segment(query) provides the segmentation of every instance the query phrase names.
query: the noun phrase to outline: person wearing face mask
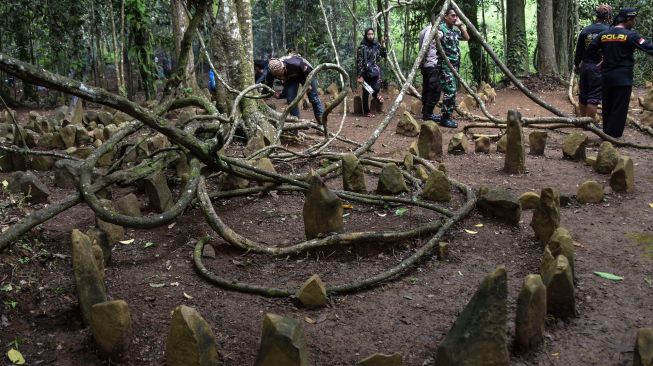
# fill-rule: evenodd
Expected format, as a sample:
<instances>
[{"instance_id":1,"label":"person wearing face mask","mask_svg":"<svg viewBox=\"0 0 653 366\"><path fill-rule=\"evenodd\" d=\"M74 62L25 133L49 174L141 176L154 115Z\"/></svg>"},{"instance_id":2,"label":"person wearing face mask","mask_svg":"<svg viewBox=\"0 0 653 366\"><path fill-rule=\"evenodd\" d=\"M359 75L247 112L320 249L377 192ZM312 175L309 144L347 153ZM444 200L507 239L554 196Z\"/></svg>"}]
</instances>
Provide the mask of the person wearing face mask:
<instances>
[{"instance_id":1,"label":"person wearing face mask","mask_svg":"<svg viewBox=\"0 0 653 366\"><path fill-rule=\"evenodd\" d=\"M379 93L381 85L381 69L377 63L380 58L387 58L385 46L376 41L375 36L374 28L369 28L365 30L365 35L358 48L357 55L357 81L360 83L366 83L363 88L362 103L363 114L367 117L375 117L370 111L368 98L370 94L381 103L383 103L383 98ZM366 87L369 86L371 90Z\"/></svg>"},{"instance_id":2,"label":"person wearing face mask","mask_svg":"<svg viewBox=\"0 0 653 366\"><path fill-rule=\"evenodd\" d=\"M617 138L622 136L625 126L632 91L634 60L633 53L637 48L653 57L653 43L639 35L633 28L636 22L637 9L631 8L622 8L614 20L612 28L599 34L588 47L587 52L592 53L601 53L603 59L599 64L602 74L602 97L603 131L610 136Z\"/></svg>"},{"instance_id":3,"label":"person wearing face mask","mask_svg":"<svg viewBox=\"0 0 653 366\"><path fill-rule=\"evenodd\" d=\"M458 70L460 66L460 51L459 44L460 40L469 41L470 37L465 26L459 18L454 8L448 8L444 17L444 21L438 26L438 34L447 58L455 69ZM439 60L438 65L439 75L441 90L443 93L443 98L441 110L440 125L449 128L455 128L459 125L451 118L456 105L456 94L458 87L458 82L445 60Z\"/></svg>"}]
</instances>

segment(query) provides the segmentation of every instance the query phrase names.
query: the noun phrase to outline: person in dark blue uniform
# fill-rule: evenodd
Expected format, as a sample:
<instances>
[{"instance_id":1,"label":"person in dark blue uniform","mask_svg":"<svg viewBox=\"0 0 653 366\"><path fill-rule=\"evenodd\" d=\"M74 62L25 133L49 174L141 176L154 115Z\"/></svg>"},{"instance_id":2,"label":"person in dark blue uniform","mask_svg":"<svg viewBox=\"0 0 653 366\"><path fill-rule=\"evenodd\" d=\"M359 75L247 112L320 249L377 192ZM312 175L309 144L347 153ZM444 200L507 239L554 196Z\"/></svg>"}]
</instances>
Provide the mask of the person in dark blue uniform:
<instances>
[{"instance_id":1,"label":"person in dark blue uniform","mask_svg":"<svg viewBox=\"0 0 653 366\"><path fill-rule=\"evenodd\" d=\"M620 11L613 23L614 27L598 35L588 47L587 52L591 53L602 52L602 61L598 64L601 68L603 84L602 89L603 125L603 131L610 136L617 138L621 137L623 133L627 116L632 89L634 61L633 52L638 49L653 56L653 43L632 30L636 22L637 10L633 8L625 8Z\"/></svg>"},{"instance_id":2,"label":"person in dark blue uniform","mask_svg":"<svg viewBox=\"0 0 653 366\"><path fill-rule=\"evenodd\" d=\"M601 104L602 92L602 85L601 70L597 65L601 60L600 54L585 52L592 41L601 33L608 30L611 20L612 6L605 4L600 4L596 9L596 19L594 23L583 28L579 35L577 40L574 60L574 70L579 76L579 101L580 117L589 117L596 119L597 106Z\"/></svg>"}]
</instances>

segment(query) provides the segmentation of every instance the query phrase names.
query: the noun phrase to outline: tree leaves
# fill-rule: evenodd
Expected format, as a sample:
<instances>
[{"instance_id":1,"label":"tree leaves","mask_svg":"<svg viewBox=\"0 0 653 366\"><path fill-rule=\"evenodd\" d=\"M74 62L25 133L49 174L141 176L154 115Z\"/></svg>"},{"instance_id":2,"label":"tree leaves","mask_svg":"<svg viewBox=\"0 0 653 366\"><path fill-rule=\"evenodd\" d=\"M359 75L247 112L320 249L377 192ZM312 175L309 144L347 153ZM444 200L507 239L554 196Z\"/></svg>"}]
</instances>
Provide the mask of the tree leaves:
<instances>
[{"instance_id":1,"label":"tree leaves","mask_svg":"<svg viewBox=\"0 0 653 366\"><path fill-rule=\"evenodd\" d=\"M622 281L623 279L624 278L611 273L605 272L594 272L594 274L602 278L613 281Z\"/></svg>"},{"instance_id":2,"label":"tree leaves","mask_svg":"<svg viewBox=\"0 0 653 366\"><path fill-rule=\"evenodd\" d=\"M22 354L17 350L12 348L7 353L7 355L10 361L16 365L21 365L25 364L25 360Z\"/></svg>"}]
</instances>

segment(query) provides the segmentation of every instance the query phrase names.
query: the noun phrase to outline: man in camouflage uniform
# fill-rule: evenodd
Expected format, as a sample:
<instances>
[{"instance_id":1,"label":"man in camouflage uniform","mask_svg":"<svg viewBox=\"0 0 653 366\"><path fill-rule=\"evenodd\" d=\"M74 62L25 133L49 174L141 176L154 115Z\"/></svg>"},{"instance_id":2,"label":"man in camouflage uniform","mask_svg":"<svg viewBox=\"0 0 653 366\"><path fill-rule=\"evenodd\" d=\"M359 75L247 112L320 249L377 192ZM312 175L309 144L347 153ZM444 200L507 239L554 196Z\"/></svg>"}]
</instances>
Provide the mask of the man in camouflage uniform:
<instances>
[{"instance_id":1,"label":"man in camouflage uniform","mask_svg":"<svg viewBox=\"0 0 653 366\"><path fill-rule=\"evenodd\" d=\"M445 14L444 21L438 26L438 32L443 48L448 59L454 67L458 70L460 66L460 51L459 44L461 36L464 41L469 40L469 35L465 26L460 20L456 12L453 8L448 8ZM453 128L457 128L457 123L451 118L456 105L456 94L458 86L457 80L445 60L441 60L438 64L440 76L440 84L442 92L444 93L442 102L440 124L445 127Z\"/></svg>"}]
</instances>

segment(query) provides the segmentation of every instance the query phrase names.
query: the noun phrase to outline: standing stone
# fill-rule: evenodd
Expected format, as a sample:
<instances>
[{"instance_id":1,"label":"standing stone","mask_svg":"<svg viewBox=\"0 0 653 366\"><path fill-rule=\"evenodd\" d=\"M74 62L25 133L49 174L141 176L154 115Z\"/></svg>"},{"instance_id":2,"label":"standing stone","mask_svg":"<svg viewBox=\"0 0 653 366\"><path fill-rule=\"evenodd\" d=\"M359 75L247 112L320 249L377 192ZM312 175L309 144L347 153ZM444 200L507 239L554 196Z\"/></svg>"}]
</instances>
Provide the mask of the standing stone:
<instances>
[{"instance_id":1,"label":"standing stone","mask_svg":"<svg viewBox=\"0 0 653 366\"><path fill-rule=\"evenodd\" d=\"M54 165L54 172L55 176L54 181L54 185L59 188L72 189L77 187L79 180L79 169L81 162L74 161L65 159L61 159L56 161Z\"/></svg>"},{"instance_id":2,"label":"standing stone","mask_svg":"<svg viewBox=\"0 0 653 366\"><path fill-rule=\"evenodd\" d=\"M408 152L416 156L420 156L419 155L418 141L412 141L408 149Z\"/></svg>"},{"instance_id":3,"label":"standing stone","mask_svg":"<svg viewBox=\"0 0 653 366\"><path fill-rule=\"evenodd\" d=\"M422 104L421 100L417 99L411 104L411 110L410 110L413 115L421 115L422 111Z\"/></svg>"},{"instance_id":4,"label":"standing stone","mask_svg":"<svg viewBox=\"0 0 653 366\"><path fill-rule=\"evenodd\" d=\"M504 134L499 140L497 143L497 153L503 153L505 154L507 150L507 134Z\"/></svg>"},{"instance_id":5,"label":"standing stone","mask_svg":"<svg viewBox=\"0 0 653 366\"><path fill-rule=\"evenodd\" d=\"M46 186L31 172L25 172L19 171L9 176L7 189L13 193L21 193L26 196L26 201L30 203L48 203L50 193Z\"/></svg>"},{"instance_id":6,"label":"standing stone","mask_svg":"<svg viewBox=\"0 0 653 366\"><path fill-rule=\"evenodd\" d=\"M37 171L47 171L51 170L55 163L56 162L54 158L50 156L40 155L36 155L32 157L32 168Z\"/></svg>"},{"instance_id":7,"label":"standing stone","mask_svg":"<svg viewBox=\"0 0 653 366\"><path fill-rule=\"evenodd\" d=\"M353 154L349 153L342 156L343 182L343 190L361 193L365 193L367 192L364 168L357 157Z\"/></svg>"},{"instance_id":8,"label":"standing stone","mask_svg":"<svg viewBox=\"0 0 653 366\"><path fill-rule=\"evenodd\" d=\"M119 212L125 215L136 217L141 217L142 215L140 208L140 203L136 195L132 193L127 195L120 198L116 200L115 204Z\"/></svg>"},{"instance_id":9,"label":"standing stone","mask_svg":"<svg viewBox=\"0 0 653 366\"><path fill-rule=\"evenodd\" d=\"M79 230L74 229L71 236L72 246L72 263L79 304L85 324L89 324L91 317L91 307L96 304L106 301L105 286L102 280L102 276L97 265L92 249L90 239Z\"/></svg>"},{"instance_id":10,"label":"standing stone","mask_svg":"<svg viewBox=\"0 0 653 366\"><path fill-rule=\"evenodd\" d=\"M543 284L547 287L547 313L559 318L572 318L576 316L573 279L572 269L567 259L564 255L558 255L553 262L553 264L545 266L545 271L542 275Z\"/></svg>"},{"instance_id":11,"label":"standing stone","mask_svg":"<svg viewBox=\"0 0 653 366\"><path fill-rule=\"evenodd\" d=\"M443 153L442 134L437 124L431 121L429 121L422 124L419 134L417 145L418 149L418 156L425 159L441 161Z\"/></svg>"},{"instance_id":12,"label":"standing stone","mask_svg":"<svg viewBox=\"0 0 653 366\"><path fill-rule=\"evenodd\" d=\"M180 305L174 310L166 343L165 357L167 366L216 366L220 364L216 347L216 343L214 334L209 325L195 309L184 305Z\"/></svg>"},{"instance_id":13,"label":"standing stone","mask_svg":"<svg viewBox=\"0 0 653 366\"><path fill-rule=\"evenodd\" d=\"M530 225L534 230L536 239L544 246L549 240L554 231L559 227L560 221L560 198L559 193L551 188L546 188L541 191L539 204L533 214L532 220Z\"/></svg>"},{"instance_id":14,"label":"standing stone","mask_svg":"<svg viewBox=\"0 0 653 366\"><path fill-rule=\"evenodd\" d=\"M362 99L360 95L356 95L353 99L353 104L354 114L357 115L362 115L363 113L363 108Z\"/></svg>"},{"instance_id":15,"label":"standing stone","mask_svg":"<svg viewBox=\"0 0 653 366\"><path fill-rule=\"evenodd\" d=\"M406 153L404 156L403 163L405 169L409 171L413 169L414 165L414 155L410 153Z\"/></svg>"},{"instance_id":16,"label":"standing stone","mask_svg":"<svg viewBox=\"0 0 653 366\"><path fill-rule=\"evenodd\" d=\"M478 199L477 206L482 213L498 218L511 225L518 226L521 216L521 206L519 200L508 191L500 189L484 190L482 189Z\"/></svg>"},{"instance_id":17,"label":"standing stone","mask_svg":"<svg viewBox=\"0 0 653 366\"><path fill-rule=\"evenodd\" d=\"M517 349L522 352L527 351L542 343L543 339L546 313L546 288L543 283L540 275L531 274L526 277L524 281L523 286L518 296L515 325L515 344Z\"/></svg>"},{"instance_id":18,"label":"standing stone","mask_svg":"<svg viewBox=\"0 0 653 366\"><path fill-rule=\"evenodd\" d=\"M106 233L108 240L110 244L114 244L119 241L124 237L124 229L122 226L113 224L102 220L96 217L96 226L100 229ZM105 199L101 199L100 202L104 208L110 211L115 211L112 201Z\"/></svg>"},{"instance_id":19,"label":"standing stone","mask_svg":"<svg viewBox=\"0 0 653 366\"><path fill-rule=\"evenodd\" d=\"M428 180L429 176L429 175L425 167L421 165L420 165L415 168L415 173L416 177L422 181L422 182L426 182Z\"/></svg>"},{"instance_id":20,"label":"standing stone","mask_svg":"<svg viewBox=\"0 0 653 366\"><path fill-rule=\"evenodd\" d=\"M295 295L303 305L308 308L320 308L325 306L327 302L327 297L326 288L319 276L315 274L308 279L300 288Z\"/></svg>"},{"instance_id":21,"label":"standing stone","mask_svg":"<svg viewBox=\"0 0 653 366\"><path fill-rule=\"evenodd\" d=\"M617 164L619 159L619 153L609 141L605 141L601 143L595 164L593 166L596 172L603 174L609 174L613 171Z\"/></svg>"},{"instance_id":22,"label":"standing stone","mask_svg":"<svg viewBox=\"0 0 653 366\"><path fill-rule=\"evenodd\" d=\"M525 165L524 148L521 116L518 111L510 110L507 117L507 128L506 132L507 138L507 147L504 166L504 171L510 174L521 174L525 172Z\"/></svg>"},{"instance_id":23,"label":"standing stone","mask_svg":"<svg viewBox=\"0 0 653 366\"><path fill-rule=\"evenodd\" d=\"M575 256L575 252L574 248L573 239L569 231L563 228L557 228L552 235L547 245L547 247L553 257L557 257L558 255L562 255L566 257L570 266L572 270L572 275L574 272Z\"/></svg>"},{"instance_id":24,"label":"standing stone","mask_svg":"<svg viewBox=\"0 0 653 366\"><path fill-rule=\"evenodd\" d=\"M420 126L411 114L407 111L403 113L403 114L397 125L396 132L398 134L406 136L411 137L417 136L420 132Z\"/></svg>"},{"instance_id":25,"label":"standing stone","mask_svg":"<svg viewBox=\"0 0 653 366\"><path fill-rule=\"evenodd\" d=\"M104 267L110 264L112 255L112 251L113 247L109 242L107 235L104 231L96 227L93 227L85 232L93 246L99 246L102 251L102 257L104 261Z\"/></svg>"},{"instance_id":26,"label":"standing stone","mask_svg":"<svg viewBox=\"0 0 653 366\"><path fill-rule=\"evenodd\" d=\"M77 132L77 128L73 125L70 125L63 127L59 132L60 135L65 147L68 148L75 146Z\"/></svg>"},{"instance_id":27,"label":"standing stone","mask_svg":"<svg viewBox=\"0 0 653 366\"><path fill-rule=\"evenodd\" d=\"M145 179L144 184L145 190L148 196L151 207L156 211L161 213L166 211L171 208L174 204L171 191L169 189L166 177L163 171L158 171L158 172Z\"/></svg>"},{"instance_id":28,"label":"standing stone","mask_svg":"<svg viewBox=\"0 0 653 366\"><path fill-rule=\"evenodd\" d=\"M585 159L586 153L586 149L588 138L584 133L580 132L576 132L567 136L564 141L563 148L563 157L569 159L576 161L581 161Z\"/></svg>"},{"instance_id":29,"label":"standing stone","mask_svg":"<svg viewBox=\"0 0 653 366\"><path fill-rule=\"evenodd\" d=\"M344 232L343 211L342 203L338 197L328 189L320 177L315 174L308 179L309 188L306 194L305 201L303 208L303 215L305 230L305 234L308 241L323 235L328 235L333 232L340 233Z\"/></svg>"},{"instance_id":30,"label":"standing stone","mask_svg":"<svg viewBox=\"0 0 653 366\"><path fill-rule=\"evenodd\" d=\"M397 165L393 163L387 163L383 168L379 176L377 191L378 194L384 194L395 195L409 191L405 181L401 171Z\"/></svg>"},{"instance_id":31,"label":"standing stone","mask_svg":"<svg viewBox=\"0 0 653 366\"><path fill-rule=\"evenodd\" d=\"M130 345L133 332L132 322L128 306L126 302L122 300L115 300L95 304L91 307L90 322L91 330L96 343L101 353L115 360L123 359Z\"/></svg>"},{"instance_id":32,"label":"standing stone","mask_svg":"<svg viewBox=\"0 0 653 366\"><path fill-rule=\"evenodd\" d=\"M438 170L434 170L430 175L426 182L422 195L426 199L437 202L449 202L451 199L451 185L444 173Z\"/></svg>"},{"instance_id":33,"label":"standing stone","mask_svg":"<svg viewBox=\"0 0 653 366\"><path fill-rule=\"evenodd\" d=\"M468 142L466 137L463 132L461 132L454 135L449 142L448 147L448 153L453 155L464 154L468 153Z\"/></svg>"},{"instance_id":34,"label":"standing stone","mask_svg":"<svg viewBox=\"0 0 653 366\"><path fill-rule=\"evenodd\" d=\"M631 158L627 156L621 156L619 159L617 164L611 174L610 181L610 186L614 192L625 193L630 193L634 192L634 168L633 163Z\"/></svg>"},{"instance_id":35,"label":"standing stone","mask_svg":"<svg viewBox=\"0 0 653 366\"><path fill-rule=\"evenodd\" d=\"M375 98L372 98L371 102L370 100L370 111L372 112L381 113L385 113L385 103L381 103L378 99Z\"/></svg>"},{"instance_id":36,"label":"standing stone","mask_svg":"<svg viewBox=\"0 0 653 366\"><path fill-rule=\"evenodd\" d=\"M387 355L378 353L376 353L362 360L358 364L358 366L403 366L402 355L399 353L395 353L391 355Z\"/></svg>"},{"instance_id":37,"label":"standing stone","mask_svg":"<svg viewBox=\"0 0 653 366\"><path fill-rule=\"evenodd\" d=\"M308 366L309 364L307 347L304 335L303 327L300 321L286 317L268 313L264 318L260 345L257 357L254 366Z\"/></svg>"},{"instance_id":38,"label":"standing stone","mask_svg":"<svg viewBox=\"0 0 653 366\"><path fill-rule=\"evenodd\" d=\"M251 155L255 152L264 148L265 148L265 140L263 134L258 130L255 135L249 139L243 151L245 157L249 157Z\"/></svg>"},{"instance_id":39,"label":"standing stone","mask_svg":"<svg viewBox=\"0 0 653 366\"><path fill-rule=\"evenodd\" d=\"M579 188L577 194L577 198L580 203L598 203L602 202L604 195L604 189L602 185L595 181L585 181Z\"/></svg>"},{"instance_id":40,"label":"standing stone","mask_svg":"<svg viewBox=\"0 0 653 366\"><path fill-rule=\"evenodd\" d=\"M534 131L529 134L529 154L534 155L544 155L548 134L547 132L543 131Z\"/></svg>"},{"instance_id":41,"label":"standing stone","mask_svg":"<svg viewBox=\"0 0 653 366\"><path fill-rule=\"evenodd\" d=\"M489 137L485 136L481 136L476 139L475 140L475 152L478 153L483 153L488 154L490 151L490 141Z\"/></svg>"},{"instance_id":42,"label":"standing stone","mask_svg":"<svg viewBox=\"0 0 653 366\"><path fill-rule=\"evenodd\" d=\"M110 112L104 111L99 111L97 115L97 122L105 126L111 124L112 120L113 120L113 116Z\"/></svg>"},{"instance_id":43,"label":"standing stone","mask_svg":"<svg viewBox=\"0 0 653 366\"><path fill-rule=\"evenodd\" d=\"M73 111L70 122L74 125L81 125L83 121L84 113L83 106L83 102L81 98L78 98Z\"/></svg>"},{"instance_id":44,"label":"standing stone","mask_svg":"<svg viewBox=\"0 0 653 366\"><path fill-rule=\"evenodd\" d=\"M499 266L485 278L469 302L460 314L444 339L438 347L435 364L437 366L509 365L509 357L507 346L506 324L507 318L507 279L505 267Z\"/></svg>"},{"instance_id":45,"label":"standing stone","mask_svg":"<svg viewBox=\"0 0 653 366\"><path fill-rule=\"evenodd\" d=\"M642 328L637 331L634 353L633 366L653 366L653 328Z\"/></svg>"},{"instance_id":46,"label":"standing stone","mask_svg":"<svg viewBox=\"0 0 653 366\"><path fill-rule=\"evenodd\" d=\"M537 193L533 192L524 192L519 198L522 210L528 210L537 208L539 205L540 196Z\"/></svg>"}]
</instances>

